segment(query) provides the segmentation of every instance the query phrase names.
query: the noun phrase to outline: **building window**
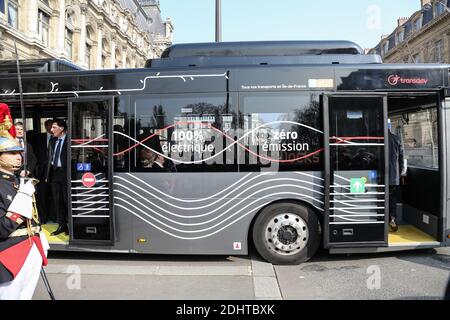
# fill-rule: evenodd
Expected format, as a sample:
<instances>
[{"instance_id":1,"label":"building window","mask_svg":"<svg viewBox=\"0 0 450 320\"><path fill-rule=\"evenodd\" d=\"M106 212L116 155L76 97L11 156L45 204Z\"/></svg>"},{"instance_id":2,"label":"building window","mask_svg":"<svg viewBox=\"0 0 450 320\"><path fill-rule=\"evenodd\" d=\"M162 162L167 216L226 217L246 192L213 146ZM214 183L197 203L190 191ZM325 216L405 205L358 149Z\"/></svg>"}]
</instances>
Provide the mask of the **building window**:
<instances>
[{"instance_id":1,"label":"building window","mask_svg":"<svg viewBox=\"0 0 450 320\"><path fill-rule=\"evenodd\" d=\"M435 6L435 17L437 17L441 15L441 14L445 12L446 6L443 2L439 1L438 1Z\"/></svg>"},{"instance_id":2,"label":"building window","mask_svg":"<svg viewBox=\"0 0 450 320\"><path fill-rule=\"evenodd\" d=\"M49 46L49 22L50 18L49 15L44 12L40 10L38 12L38 31L40 39L45 46Z\"/></svg>"},{"instance_id":3,"label":"building window","mask_svg":"<svg viewBox=\"0 0 450 320\"><path fill-rule=\"evenodd\" d=\"M385 41L387 42L383 43L382 48L382 54L385 55L388 53L389 49L389 41Z\"/></svg>"},{"instance_id":4,"label":"building window","mask_svg":"<svg viewBox=\"0 0 450 320\"><path fill-rule=\"evenodd\" d=\"M416 54L412 56L413 63L422 63L422 61L420 55L421 54Z\"/></svg>"},{"instance_id":5,"label":"building window","mask_svg":"<svg viewBox=\"0 0 450 320\"><path fill-rule=\"evenodd\" d=\"M108 41L104 38L103 37L102 44L102 69L109 69L110 67L109 59L110 57L110 45Z\"/></svg>"},{"instance_id":6,"label":"building window","mask_svg":"<svg viewBox=\"0 0 450 320\"><path fill-rule=\"evenodd\" d=\"M439 168L439 143L438 139L439 135L438 128L438 117L437 108L430 108L408 114L408 122L406 122L400 117L394 117L392 120L392 127L395 128L397 135L402 139L404 146L404 155L408 162L408 166L416 166L435 169Z\"/></svg>"},{"instance_id":7,"label":"building window","mask_svg":"<svg viewBox=\"0 0 450 320\"><path fill-rule=\"evenodd\" d=\"M73 58L73 32L75 24L74 21L74 17L73 12L72 12L68 10L70 9L66 10L66 17L65 38L65 48L68 59L72 60Z\"/></svg>"},{"instance_id":8,"label":"building window","mask_svg":"<svg viewBox=\"0 0 450 320\"><path fill-rule=\"evenodd\" d=\"M70 29L66 28L65 37L65 46L67 55L70 60L72 60L73 38L73 33Z\"/></svg>"},{"instance_id":9,"label":"building window","mask_svg":"<svg viewBox=\"0 0 450 320\"><path fill-rule=\"evenodd\" d=\"M435 43L434 54L434 61L438 63L444 62L443 61L443 42L444 41L440 40Z\"/></svg>"},{"instance_id":10,"label":"building window","mask_svg":"<svg viewBox=\"0 0 450 320\"><path fill-rule=\"evenodd\" d=\"M8 24L12 27L16 29L18 29L18 4L15 2L10 0L8 3Z\"/></svg>"},{"instance_id":11,"label":"building window","mask_svg":"<svg viewBox=\"0 0 450 320\"><path fill-rule=\"evenodd\" d=\"M0 13L3 13L4 15L5 11L5 2L4 0L0 0Z\"/></svg>"},{"instance_id":12,"label":"building window","mask_svg":"<svg viewBox=\"0 0 450 320\"><path fill-rule=\"evenodd\" d=\"M403 42L404 40L404 30L402 29L401 31L396 34L396 39L395 37L396 45L397 45Z\"/></svg>"},{"instance_id":13,"label":"building window","mask_svg":"<svg viewBox=\"0 0 450 320\"><path fill-rule=\"evenodd\" d=\"M86 46L85 57L85 61L87 65L88 69L90 69L92 68L91 63L92 63L91 58L91 54L93 54L92 50L93 38L94 33L90 26L86 28Z\"/></svg>"},{"instance_id":14,"label":"building window","mask_svg":"<svg viewBox=\"0 0 450 320\"><path fill-rule=\"evenodd\" d=\"M89 70L91 66L91 45L90 45L86 43L86 51L85 60L88 67Z\"/></svg>"},{"instance_id":15,"label":"building window","mask_svg":"<svg viewBox=\"0 0 450 320\"><path fill-rule=\"evenodd\" d=\"M420 17L415 20L414 21L413 26L413 30L416 31L420 30L422 26L422 17Z\"/></svg>"}]
</instances>

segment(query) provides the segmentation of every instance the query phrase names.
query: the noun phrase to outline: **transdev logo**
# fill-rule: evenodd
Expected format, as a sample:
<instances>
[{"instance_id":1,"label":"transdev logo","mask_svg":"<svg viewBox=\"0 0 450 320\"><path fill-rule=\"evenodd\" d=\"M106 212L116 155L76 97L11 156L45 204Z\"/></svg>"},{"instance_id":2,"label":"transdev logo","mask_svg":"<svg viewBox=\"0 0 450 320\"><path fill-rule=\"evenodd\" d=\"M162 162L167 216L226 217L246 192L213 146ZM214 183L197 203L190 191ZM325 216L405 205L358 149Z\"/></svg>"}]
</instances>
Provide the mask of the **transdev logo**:
<instances>
[{"instance_id":1,"label":"transdev logo","mask_svg":"<svg viewBox=\"0 0 450 320\"><path fill-rule=\"evenodd\" d=\"M390 75L388 78L388 83L392 86L396 86L399 84L413 84L424 85L428 83L429 81L429 79L423 78L402 78L401 76L395 75Z\"/></svg>"}]
</instances>

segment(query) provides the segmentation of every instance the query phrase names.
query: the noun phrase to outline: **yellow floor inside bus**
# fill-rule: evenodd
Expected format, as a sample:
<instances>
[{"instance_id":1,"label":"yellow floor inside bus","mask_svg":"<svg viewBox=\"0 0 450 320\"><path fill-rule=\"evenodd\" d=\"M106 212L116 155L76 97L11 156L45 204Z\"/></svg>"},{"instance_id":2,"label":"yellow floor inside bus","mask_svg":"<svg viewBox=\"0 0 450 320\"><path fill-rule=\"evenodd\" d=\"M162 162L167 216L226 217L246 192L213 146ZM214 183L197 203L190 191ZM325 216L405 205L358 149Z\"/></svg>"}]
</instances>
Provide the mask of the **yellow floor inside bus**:
<instances>
[{"instance_id":1,"label":"yellow floor inside bus","mask_svg":"<svg viewBox=\"0 0 450 320\"><path fill-rule=\"evenodd\" d=\"M388 243L390 244L415 243L436 242L436 239L426 233L411 225L398 225L399 228L397 232L389 232L388 237Z\"/></svg>"},{"instance_id":2,"label":"yellow floor inside bus","mask_svg":"<svg viewBox=\"0 0 450 320\"><path fill-rule=\"evenodd\" d=\"M49 224L41 225L44 231L48 241L51 244L67 244L69 241L69 235L62 233L56 236L51 236L51 233L55 231L58 227L58 224L54 223Z\"/></svg>"}]
</instances>

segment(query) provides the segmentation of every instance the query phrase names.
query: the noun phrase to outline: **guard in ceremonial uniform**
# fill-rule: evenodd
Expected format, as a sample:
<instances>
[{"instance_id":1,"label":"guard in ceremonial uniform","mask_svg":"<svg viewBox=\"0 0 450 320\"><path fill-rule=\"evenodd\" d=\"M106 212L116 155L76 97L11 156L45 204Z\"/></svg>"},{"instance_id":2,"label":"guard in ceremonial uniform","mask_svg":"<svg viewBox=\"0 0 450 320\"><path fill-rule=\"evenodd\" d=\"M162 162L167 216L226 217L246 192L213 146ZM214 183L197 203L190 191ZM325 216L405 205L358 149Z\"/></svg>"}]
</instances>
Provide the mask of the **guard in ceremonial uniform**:
<instances>
[{"instance_id":1,"label":"guard in ceremonial uniform","mask_svg":"<svg viewBox=\"0 0 450 320\"><path fill-rule=\"evenodd\" d=\"M35 189L33 180L26 181L22 178L17 177L14 172L21 167L23 149L19 142L11 136L12 121L8 105L0 104L0 296L0 300L24 299L32 299L39 277L42 265L47 265L46 255L49 245L41 229L34 200Z\"/></svg>"}]
</instances>

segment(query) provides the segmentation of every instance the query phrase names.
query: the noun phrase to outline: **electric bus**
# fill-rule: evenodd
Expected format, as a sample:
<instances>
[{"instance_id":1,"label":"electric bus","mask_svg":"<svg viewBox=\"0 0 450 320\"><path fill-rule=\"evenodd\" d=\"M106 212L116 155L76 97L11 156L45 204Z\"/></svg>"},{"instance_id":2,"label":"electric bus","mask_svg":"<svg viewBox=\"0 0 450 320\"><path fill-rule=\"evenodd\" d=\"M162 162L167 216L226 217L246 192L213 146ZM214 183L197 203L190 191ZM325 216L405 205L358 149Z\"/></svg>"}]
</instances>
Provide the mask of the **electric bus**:
<instances>
[{"instance_id":1,"label":"electric bus","mask_svg":"<svg viewBox=\"0 0 450 320\"><path fill-rule=\"evenodd\" d=\"M0 101L11 106L14 120L25 118L29 136L44 131L44 121L56 118L66 119L68 124L67 182L69 233L51 236L57 225L51 221L44 225L52 250L113 252L157 254L246 255L252 242L262 258L274 264L296 264L309 260L321 246L331 253L369 253L450 246L448 157L450 117L449 64L384 64L379 55L366 55L357 44L347 41L280 41L177 44L165 50L161 58L148 60L143 68L86 71L78 69L27 68L21 74L25 117L20 112L19 78L14 68L16 61L0 64ZM389 184L389 130L400 138L407 166L394 190ZM395 192L398 232L391 232L389 228L389 192Z\"/></svg>"}]
</instances>

